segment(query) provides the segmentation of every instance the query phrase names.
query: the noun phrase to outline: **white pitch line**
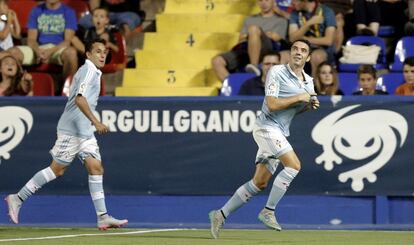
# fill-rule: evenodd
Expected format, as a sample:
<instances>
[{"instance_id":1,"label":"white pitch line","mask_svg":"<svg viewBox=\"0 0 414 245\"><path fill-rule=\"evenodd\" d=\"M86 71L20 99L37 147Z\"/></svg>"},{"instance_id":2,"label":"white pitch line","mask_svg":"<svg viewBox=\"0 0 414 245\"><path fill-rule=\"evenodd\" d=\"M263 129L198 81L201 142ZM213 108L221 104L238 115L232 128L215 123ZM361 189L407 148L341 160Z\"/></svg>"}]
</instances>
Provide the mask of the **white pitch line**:
<instances>
[{"instance_id":1,"label":"white pitch line","mask_svg":"<svg viewBox=\"0 0 414 245\"><path fill-rule=\"evenodd\" d=\"M22 238L1 239L0 238L0 242L23 241L38 240L58 239L71 238L78 237L99 236L123 235L134 234L142 234L149 233L162 232L175 231L192 230L196 230L194 229L181 229L175 228L173 229L167 229L147 230L136 231L124 232L104 233L100 233L82 234L67 235L53 236L42 237Z\"/></svg>"}]
</instances>

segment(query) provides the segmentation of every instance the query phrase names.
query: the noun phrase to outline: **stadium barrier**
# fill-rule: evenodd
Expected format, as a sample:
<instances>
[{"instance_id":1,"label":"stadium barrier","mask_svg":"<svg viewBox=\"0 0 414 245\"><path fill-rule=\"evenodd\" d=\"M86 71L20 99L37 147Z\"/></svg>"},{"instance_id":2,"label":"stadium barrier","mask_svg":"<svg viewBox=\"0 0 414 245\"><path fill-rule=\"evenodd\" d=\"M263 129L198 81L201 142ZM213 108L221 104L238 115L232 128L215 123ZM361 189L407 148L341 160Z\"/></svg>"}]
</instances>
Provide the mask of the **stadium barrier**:
<instances>
[{"instance_id":1,"label":"stadium barrier","mask_svg":"<svg viewBox=\"0 0 414 245\"><path fill-rule=\"evenodd\" d=\"M110 134L97 136L105 168L105 190L110 198L124 198L131 209L150 210L154 202L163 201L158 208L169 207L171 212L161 223L178 222L175 209L192 206L194 212L218 207L241 184L250 178L254 170L254 161L257 148L251 135L255 118L261 106L261 97L202 98L110 98L102 97L96 114L110 129ZM414 149L414 110L414 98L393 96L347 97L321 97L321 109L299 115L292 123L289 140L302 161L302 170L289 189L288 195L280 205L283 223L303 224L414 224L414 205L413 194L414 184L411 175L414 171L412 148ZM55 142L57 122L66 102L64 98L13 98L0 98L0 193L4 194L17 191L36 171L48 165L51 159L48 152ZM48 185L31 201L43 203L42 197L49 198L56 207L69 204L58 200L74 197L89 202L87 184L87 174L76 159L64 177ZM263 206L266 196L262 195L250 203L233 222L246 223L244 212ZM183 223L199 223L201 218L200 214L190 217L193 212L187 211ZM116 202L120 213L128 211L123 202ZM137 220L143 222L151 217L138 216ZM91 204L86 205L89 213L93 213ZM6 218L0 215L0 223L4 223ZM137 207L132 207L135 201Z\"/></svg>"}]
</instances>

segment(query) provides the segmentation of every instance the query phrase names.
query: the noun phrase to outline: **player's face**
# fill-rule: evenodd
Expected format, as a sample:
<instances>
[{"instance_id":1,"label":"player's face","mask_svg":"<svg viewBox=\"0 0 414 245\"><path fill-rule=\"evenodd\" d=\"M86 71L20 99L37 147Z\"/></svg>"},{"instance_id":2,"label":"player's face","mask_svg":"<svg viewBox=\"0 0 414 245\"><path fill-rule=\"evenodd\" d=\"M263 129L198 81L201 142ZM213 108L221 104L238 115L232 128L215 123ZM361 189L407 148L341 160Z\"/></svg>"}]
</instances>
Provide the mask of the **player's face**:
<instances>
[{"instance_id":1,"label":"player's face","mask_svg":"<svg viewBox=\"0 0 414 245\"><path fill-rule=\"evenodd\" d=\"M108 23L109 21L107 13L104 9L97 9L95 10L94 10L92 19L93 21L94 26L97 28L105 27Z\"/></svg>"},{"instance_id":2,"label":"player's face","mask_svg":"<svg viewBox=\"0 0 414 245\"><path fill-rule=\"evenodd\" d=\"M403 73L405 82L410 83L408 84L413 84L414 86L414 66L404 65L403 69Z\"/></svg>"},{"instance_id":3,"label":"player's face","mask_svg":"<svg viewBox=\"0 0 414 245\"><path fill-rule=\"evenodd\" d=\"M87 52L86 54L88 59L95 64L96 67L101 68L105 65L105 62L108 51L104 44L97 42L93 44L93 46L91 52Z\"/></svg>"},{"instance_id":4,"label":"player's face","mask_svg":"<svg viewBox=\"0 0 414 245\"><path fill-rule=\"evenodd\" d=\"M262 67L263 74L262 75L265 79L267 76L267 74L270 69L272 66L280 64L280 60L279 60L278 56L272 55L268 55L264 57Z\"/></svg>"},{"instance_id":5,"label":"player's face","mask_svg":"<svg viewBox=\"0 0 414 245\"><path fill-rule=\"evenodd\" d=\"M375 90L376 86L376 81L372 74L366 73L361 73L359 77L359 84L361 89L366 90Z\"/></svg>"},{"instance_id":6,"label":"player's face","mask_svg":"<svg viewBox=\"0 0 414 245\"><path fill-rule=\"evenodd\" d=\"M304 66L306 62L310 60L310 53L309 46L305 43L298 41L292 45L290 52L290 63L296 66Z\"/></svg>"},{"instance_id":7,"label":"player's face","mask_svg":"<svg viewBox=\"0 0 414 245\"><path fill-rule=\"evenodd\" d=\"M319 78L320 81L323 85L328 86L333 84L333 72L331 66L327 65L323 65L320 69Z\"/></svg>"},{"instance_id":8,"label":"player's face","mask_svg":"<svg viewBox=\"0 0 414 245\"><path fill-rule=\"evenodd\" d=\"M17 73L17 65L16 60L11 57L5 57L7 58L3 58L3 59L1 62L1 74L2 74L9 77L14 77Z\"/></svg>"},{"instance_id":9,"label":"player's face","mask_svg":"<svg viewBox=\"0 0 414 245\"><path fill-rule=\"evenodd\" d=\"M268 13L273 11L273 9L275 1L273 0L258 0L258 4L260 8L262 13Z\"/></svg>"}]
</instances>

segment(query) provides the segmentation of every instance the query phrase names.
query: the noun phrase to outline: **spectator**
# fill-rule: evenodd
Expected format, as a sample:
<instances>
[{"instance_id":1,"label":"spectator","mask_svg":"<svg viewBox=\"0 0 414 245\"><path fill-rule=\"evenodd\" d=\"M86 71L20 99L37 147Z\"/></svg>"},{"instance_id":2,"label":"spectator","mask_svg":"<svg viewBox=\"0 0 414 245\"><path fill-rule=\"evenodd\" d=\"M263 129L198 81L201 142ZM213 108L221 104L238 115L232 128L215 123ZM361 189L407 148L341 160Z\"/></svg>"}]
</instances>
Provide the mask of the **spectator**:
<instances>
[{"instance_id":1,"label":"spectator","mask_svg":"<svg viewBox=\"0 0 414 245\"><path fill-rule=\"evenodd\" d=\"M387 95L388 93L378 89L376 89L376 83L377 77L375 68L371 65L361 65L357 71L360 90L356 92L353 93L353 95Z\"/></svg>"},{"instance_id":2,"label":"spectator","mask_svg":"<svg viewBox=\"0 0 414 245\"><path fill-rule=\"evenodd\" d=\"M331 8L335 13L337 28L335 34L335 43L336 53L339 53L342 47L344 41L351 37L355 35L355 26L353 14L353 5L352 0L321 0L320 2Z\"/></svg>"},{"instance_id":3,"label":"spectator","mask_svg":"<svg viewBox=\"0 0 414 245\"><path fill-rule=\"evenodd\" d=\"M8 7L7 2L7 0L0 0L0 51L7 50L15 45L13 43L13 38L18 39L22 38L21 37L21 29L16 13Z\"/></svg>"},{"instance_id":4,"label":"spectator","mask_svg":"<svg viewBox=\"0 0 414 245\"><path fill-rule=\"evenodd\" d=\"M320 95L344 95L344 94L339 88L339 84L336 70L335 69L332 65L327 62L322 62L317 68L315 79L315 89L317 94Z\"/></svg>"},{"instance_id":5,"label":"spectator","mask_svg":"<svg viewBox=\"0 0 414 245\"><path fill-rule=\"evenodd\" d=\"M414 0L408 0L408 16L409 20L405 25L405 34L408 35L414 35Z\"/></svg>"},{"instance_id":6,"label":"spectator","mask_svg":"<svg viewBox=\"0 0 414 245\"><path fill-rule=\"evenodd\" d=\"M274 51L267 53L263 56L262 63L262 72L261 76L259 76L246 80L242 85L238 94L239 95L251 95L264 96L265 94L265 85L267 74L270 68L275 65L279 65L280 63L280 55L277 51Z\"/></svg>"},{"instance_id":7,"label":"spectator","mask_svg":"<svg viewBox=\"0 0 414 245\"><path fill-rule=\"evenodd\" d=\"M368 35L377 36L379 28L380 20L381 20L380 15L380 6L378 0L354 0L354 5L353 7L356 24L357 32L358 35Z\"/></svg>"},{"instance_id":8,"label":"spectator","mask_svg":"<svg viewBox=\"0 0 414 245\"><path fill-rule=\"evenodd\" d=\"M141 17L135 12L131 12L135 10L139 11L139 1L115 0L89 0L89 4L91 11L99 7L108 9L110 12L109 14L110 24L115 25L123 34L127 39L130 35L132 30L138 27L141 23ZM89 14L84 16L79 20L79 24L86 29L92 28L94 25L92 20L92 16Z\"/></svg>"},{"instance_id":9,"label":"spectator","mask_svg":"<svg viewBox=\"0 0 414 245\"><path fill-rule=\"evenodd\" d=\"M395 94L398 95L409 95L413 96L414 94L414 56L412 56L406 58L403 64L403 70L404 80L405 82L397 88Z\"/></svg>"},{"instance_id":10,"label":"spectator","mask_svg":"<svg viewBox=\"0 0 414 245\"><path fill-rule=\"evenodd\" d=\"M88 29L82 38L83 42L76 36L72 39L72 44L80 53L85 54L85 47L84 43L91 41L98 38L104 39L106 42L106 47L115 53L119 51L119 47L115 44L116 42L115 38L108 26L109 22L109 13L107 9L98 7L93 10L92 15L93 15L92 19L94 27Z\"/></svg>"},{"instance_id":11,"label":"spectator","mask_svg":"<svg viewBox=\"0 0 414 245\"><path fill-rule=\"evenodd\" d=\"M27 42L28 46L20 46L14 47L9 51L24 65L32 65L40 63L62 65L64 79L69 76L74 74L77 70L78 64L76 49L70 46L71 41L77 28L76 16L74 10L64 4L59 0L46 0L45 3L39 5L32 9L28 22L28 38ZM63 86L63 81L59 83L58 90Z\"/></svg>"},{"instance_id":12,"label":"spectator","mask_svg":"<svg viewBox=\"0 0 414 245\"><path fill-rule=\"evenodd\" d=\"M3 57L0 61L0 73L1 71L0 80L0 96L26 95L30 96L33 95L32 87L33 83L31 75L24 71L16 59L12 55L8 55Z\"/></svg>"},{"instance_id":13,"label":"spectator","mask_svg":"<svg viewBox=\"0 0 414 245\"><path fill-rule=\"evenodd\" d=\"M218 78L222 81L226 79L230 72L233 72L240 68L245 67L247 72L255 72L259 77L260 71L257 67L259 63L260 59L263 54L273 50L273 42L278 42L286 38L287 22L283 17L278 16L273 12L273 8L275 5L274 0L258 0L258 4L261 10L259 14L247 17L244 22L244 24L240 34L238 48L234 49L231 51L217 56L212 59L212 66ZM247 48L242 47L247 43Z\"/></svg>"},{"instance_id":14,"label":"spectator","mask_svg":"<svg viewBox=\"0 0 414 245\"><path fill-rule=\"evenodd\" d=\"M316 69L319 64L325 61L333 63L335 59L335 46L334 42L335 38L336 22L335 15L332 9L323 4L321 4L315 0L298 0L293 2L295 9L290 16L289 31L289 37L291 42L300 39L308 40L311 44L314 50L310 60L313 77L315 77Z\"/></svg>"},{"instance_id":15,"label":"spectator","mask_svg":"<svg viewBox=\"0 0 414 245\"><path fill-rule=\"evenodd\" d=\"M392 26L394 29L393 38L398 39L404 36L404 25L407 21L407 17L405 11L407 8L407 3L402 0L379 0L380 12L380 26Z\"/></svg>"}]
</instances>

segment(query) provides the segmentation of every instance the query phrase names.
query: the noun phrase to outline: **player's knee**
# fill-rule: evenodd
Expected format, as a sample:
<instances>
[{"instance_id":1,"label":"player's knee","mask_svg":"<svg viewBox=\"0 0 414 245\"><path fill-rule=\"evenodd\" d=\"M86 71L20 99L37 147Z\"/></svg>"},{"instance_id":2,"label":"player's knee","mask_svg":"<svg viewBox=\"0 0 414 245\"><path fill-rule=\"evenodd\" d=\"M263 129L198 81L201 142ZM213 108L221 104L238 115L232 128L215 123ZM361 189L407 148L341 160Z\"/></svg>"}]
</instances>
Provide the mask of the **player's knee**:
<instances>
[{"instance_id":1,"label":"player's knee","mask_svg":"<svg viewBox=\"0 0 414 245\"><path fill-rule=\"evenodd\" d=\"M261 35L261 31L260 27L259 27L256 25L250 25L248 28L248 35Z\"/></svg>"},{"instance_id":2,"label":"player's knee","mask_svg":"<svg viewBox=\"0 0 414 245\"><path fill-rule=\"evenodd\" d=\"M224 67L226 66L226 62L222 56L217 56L213 58L212 61L212 66L215 67Z\"/></svg>"},{"instance_id":3,"label":"player's knee","mask_svg":"<svg viewBox=\"0 0 414 245\"><path fill-rule=\"evenodd\" d=\"M297 163L296 163L291 166L290 167L298 171L302 170L301 169L301 163L299 162Z\"/></svg>"},{"instance_id":4,"label":"player's knee","mask_svg":"<svg viewBox=\"0 0 414 245\"><path fill-rule=\"evenodd\" d=\"M264 190L267 186L268 185L268 181L264 180L255 180L254 183L260 190Z\"/></svg>"},{"instance_id":5,"label":"player's knee","mask_svg":"<svg viewBox=\"0 0 414 245\"><path fill-rule=\"evenodd\" d=\"M54 173L57 178L63 176L65 172L65 169L52 169Z\"/></svg>"},{"instance_id":6,"label":"player's knee","mask_svg":"<svg viewBox=\"0 0 414 245\"><path fill-rule=\"evenodd\" d=\"M72 47L69 47L65 49L62 54L62 60L65 61L69 60L73 60L77 58L77 53L76 49Z\"/></svg>"}]
</instances>

